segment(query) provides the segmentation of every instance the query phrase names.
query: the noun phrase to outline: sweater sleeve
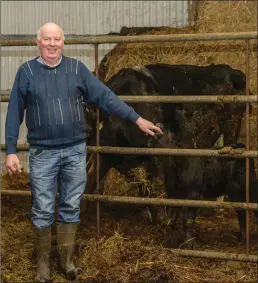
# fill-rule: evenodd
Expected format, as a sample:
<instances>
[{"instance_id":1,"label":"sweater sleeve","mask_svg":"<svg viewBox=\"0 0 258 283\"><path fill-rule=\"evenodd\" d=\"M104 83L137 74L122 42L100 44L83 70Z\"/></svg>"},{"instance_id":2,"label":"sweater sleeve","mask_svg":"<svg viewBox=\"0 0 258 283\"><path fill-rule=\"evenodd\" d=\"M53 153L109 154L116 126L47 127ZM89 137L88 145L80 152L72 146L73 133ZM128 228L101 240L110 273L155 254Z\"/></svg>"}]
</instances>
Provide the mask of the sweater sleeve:
<instances>
[{"instance_id":1,"label":"sweater sleeve","mask_svg":"<svg viewBox=\"0 0 258 283\"><path fill-rule=\"evenodd\" d=\"M106 112L111 115L115 115L120 117L120 118L128 120L134 123L141 116L136 113L132 107L128 105L124 102L113 92L104 84L93 75L84 64L81 63L81 73L83 77L83 82L86 89L86 95L85 100L90 103L94 103L104 110Z\"/></svg>"},{"instance_id":2,"label":"sweater sleeve","mask_svg":"<svg viewBox=\"0 0 258 283\"><path fill-rule=\"evenodd\" d=\"M6 154L15 154L16 150L17 142L19 134L19 129L24 117L24 111L26 107L26 96L29 84L28 79L22 67L21 66L17 72L11 93L10 99L9 101L6 119L5 128L5 136L6 150Z\"/></svg>"}]
</instances>

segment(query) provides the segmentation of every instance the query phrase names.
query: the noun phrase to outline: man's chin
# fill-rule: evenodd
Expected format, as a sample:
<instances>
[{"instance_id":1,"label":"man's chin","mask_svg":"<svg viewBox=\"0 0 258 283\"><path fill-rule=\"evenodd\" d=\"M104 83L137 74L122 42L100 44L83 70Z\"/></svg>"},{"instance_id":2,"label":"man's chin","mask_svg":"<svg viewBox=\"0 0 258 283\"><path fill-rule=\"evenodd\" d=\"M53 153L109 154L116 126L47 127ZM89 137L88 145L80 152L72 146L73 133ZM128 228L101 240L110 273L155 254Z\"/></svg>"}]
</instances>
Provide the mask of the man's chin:
<instances>
[{"instance_id":1,"label":"man's chin","mask_svg":"<svg viewBox=\"0 0 258 283\"><path fill-rule=\"evenodd\" d=\"M57 59L58 57L58 55L56 54L49 54L47 57L47 59Z\"/></svg>"}]
</instances>

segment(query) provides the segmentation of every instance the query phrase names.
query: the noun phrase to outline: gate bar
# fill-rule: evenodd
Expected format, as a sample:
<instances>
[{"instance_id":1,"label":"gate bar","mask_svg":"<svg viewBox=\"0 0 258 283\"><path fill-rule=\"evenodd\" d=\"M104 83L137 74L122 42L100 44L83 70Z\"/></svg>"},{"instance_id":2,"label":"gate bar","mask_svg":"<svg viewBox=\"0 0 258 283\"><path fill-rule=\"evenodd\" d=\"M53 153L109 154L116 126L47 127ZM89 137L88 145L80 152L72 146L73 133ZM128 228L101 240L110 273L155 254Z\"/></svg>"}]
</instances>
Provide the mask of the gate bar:
<instances>
[{"instance_id":1,"label":"gate bar","mask_svg":"<svg viewBox=\"0 0 258 283\"><path fill-rule=\"evenodd\" d=\"M122 43L155 42L162 42L185 41L200 41L223 40L234 40L253 39L257 39L257 32L228 32L226 33L210 33L188 34L179 34L157 35L151 35L117 36L94 36L84 37L70 38L65 40L65 45L80 44L93 44L116 43ZM4 39L0 40L0 44L2 47L9 46L32 46L36 45L36 41L31 39L25 40L10 40Z\"/></svg>"},{"instance_id":2,"label":"gate bar","mask_svg":"<svg viewBox=\"0 0 258 283\"><path fill-rule=\"evenodd\" d=\"M216 252L210 251L199 251L195 250L169 249L164 249L167 250L173 254L180 256L184 256L197 257L213 259L230 260L234 261L251 262L257 263L258 261L258 256L256 255L237 254L233 253Z\"/></svg>"},{"instance_id":3,"label":"gate bar","mask_svg":"<svg viewBox=\"0 0 258 283\"><path fill-rule=\"evenodd\" d=\"M99 170L100 164L100 160L99 153L96 153L96 190L98 195L99 193L100 174L100 168ZM96 146L99 147L100 140L99 125L100 120L99 113L99 108L97 108L96 111L96 118L97 116L96 125ZM97 237L101 236L100 235L100 205L98 200L96 203L97 222ZM95 58L95 72L97 79L98 77L98 44L94 44Z\"/></svg>"},{"instance_id":4,"label":"gate bar","mask_svg":"<svg viewBox=\"0 0 258 283\"><path fill-rule=\"evenodd\" d=\"M120 99L126 102L135 103L140 103L144 102L149 103L201 103L248 103L246 102L253 103L258 103L258 96L256 95L247 95L249 96L241 95L209 95L191 96L193 95L185 96L174 96L172 93L171 95L163 96L129 96L131 95L125 96L118 96ZM8 95L2 95L4 96L0 96L1 102L9 102L10 96Z\"/></svg>"},{"instance_id":5,"label":"gate bar","mask_svg":"<svg viewBox=\"0 0 258 283\"><path fill-rule=\"evenodd\" d=\"M163 155L184 156L189 156L196 157L200 156L207 157L217 157L238 158L258 158L258 151L252 150L245 150L240 154L233 150L228 153L220 153L220 150L200 149L163 148L147 148L121 147L99 146L87 146L88 153L92 153L115 154L122 154L129 155L133 154L138 155L158 155L165 156ZM28 151L30 146L20 144L16 146L18 151ZM1 150L5 150L6 146L3 144L1 144Z\"/></svg>"},{"instance_id":6,"label":"gate bar","mask_svg":"<svg viewBox=\"0 0 258 283\"><path fill-rule=\"evenodd\" d=\"M131 197L123 196L100 195L93 194L83 194L82 199L90 201L98 201L108 203L123 203L139 205L150 205L165 206L188 207L197 207L212 208L237 209L248 210L246 209L258 211L258 203L248 203L248 204L240 202L223 202L213 201L195 200L173 199L163 198L165 199L157 198ZM13 190L2 190L0 195L11 196L20 196L24 197L31 196L31 191Z\"/></svg>"},{"instance_id":7,"label":"gate bar","mask_svg":"<svg viewBox=\"0 0 258 283\"><path fill-rule=\"evenodd\" d=\"M249 78L250 80L249 73L249 40L246 40L245 43L246 50L245 54L246 68L246 97L250 96L249 95ZM246 103L246 111L245 115L246 121L245 120L246 128L246 143L245 141L246 146L246 150L250 150L250 139L249 118L249 103ZM250 182L250 163L248 157L246 160L246 173L245 171L246 177L246 181L245 179L246 187L246 200L247 204L249 202ZM247 255L249 252L249 235L250 237L249 213L247 210L245 215L246 219L246 249Z\"/></svg>"}]
</instances>

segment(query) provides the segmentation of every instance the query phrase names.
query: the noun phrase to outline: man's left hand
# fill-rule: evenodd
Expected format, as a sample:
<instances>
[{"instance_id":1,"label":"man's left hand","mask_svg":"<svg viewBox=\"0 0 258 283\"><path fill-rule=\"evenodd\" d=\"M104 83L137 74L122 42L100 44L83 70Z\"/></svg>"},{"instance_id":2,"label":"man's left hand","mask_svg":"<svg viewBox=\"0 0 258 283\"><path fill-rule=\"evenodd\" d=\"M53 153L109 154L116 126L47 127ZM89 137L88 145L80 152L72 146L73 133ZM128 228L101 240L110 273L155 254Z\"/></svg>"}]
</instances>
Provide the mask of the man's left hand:
<instances>
[{"instance_id":1,"label":"man's left hand","mask_svg":"<svg viewBox=\"0 0 258 283\"><path fill-rule=\"evenodd\" d=\"M136 121L136 123L138 126L146 135L155 136L155 134L159 134L162 135L163 133L161 129L153 124L153 123L147 120L142 118L143 117L139 117Z\"/></svg>"}]
</instances>

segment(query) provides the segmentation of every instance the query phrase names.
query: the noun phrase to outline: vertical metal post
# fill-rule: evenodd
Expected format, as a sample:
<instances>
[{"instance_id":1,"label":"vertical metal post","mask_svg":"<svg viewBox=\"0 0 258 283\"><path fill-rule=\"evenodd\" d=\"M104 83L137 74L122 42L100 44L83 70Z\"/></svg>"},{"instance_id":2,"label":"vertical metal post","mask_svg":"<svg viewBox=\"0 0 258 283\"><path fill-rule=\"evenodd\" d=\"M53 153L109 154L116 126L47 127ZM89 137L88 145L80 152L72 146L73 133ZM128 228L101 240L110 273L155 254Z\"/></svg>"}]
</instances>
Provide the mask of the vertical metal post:
<instances>
[{"instance_id":1,"label":"vertical metal post","mask_svg":"<svg viewBox=\"0 0 258 283\"><path fill-rule=\"evenodd\" d=\"M99 153L96 153L96 191L98 195L99 193ZM97 235L99 238L100 232L100 204L98 200L96 203L97 222ZM99 136L99 110L97 107L96 114L97 117L96 122L96 146L99 146L100 139ZM98 44L94 44L95 58L95 74L98 79Z\"/></svg>"},{"instance_id":2,"label":"vertical metal post","mask_svg":"<svg viewBox=\"0 0 258 283\"><path fill-rule=\"evenodd\" d=\"M246 95L249 95L249 40L245 40L246 54ZM250 202L249 201L249 196L250 174L250 162L249 158L246 158L246 203ZM246 103L246 149L249 150L250 148L249 141L250 143L249 128L249 103ZM246 210L246 252L249 253L249 210Z\"/></svg>"}]
</instances>

